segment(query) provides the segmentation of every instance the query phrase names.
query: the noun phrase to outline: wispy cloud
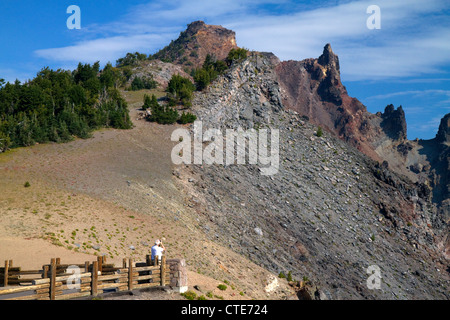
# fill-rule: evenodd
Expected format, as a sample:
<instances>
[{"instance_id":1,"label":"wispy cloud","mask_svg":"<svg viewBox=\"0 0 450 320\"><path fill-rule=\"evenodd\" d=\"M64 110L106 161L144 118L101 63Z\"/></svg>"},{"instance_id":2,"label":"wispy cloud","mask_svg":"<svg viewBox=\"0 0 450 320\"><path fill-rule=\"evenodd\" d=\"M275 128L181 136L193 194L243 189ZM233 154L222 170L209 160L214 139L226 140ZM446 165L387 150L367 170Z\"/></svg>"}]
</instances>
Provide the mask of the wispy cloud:
<instances>
[{"instance_id":1,"label":"wispy cloud","mask_svg":"<svg viewBox=\"0 0 450 320\"><path fill-rule=\"evenodd\" d=\"M274 51L281 59L302 59L310 57L316 57L320 54L324 44L330 42L335 52L340 56L344 80L374 79L411 76L441 71L440 67L443 63L450 64L450 42L442 39L450 39L450 25L446 16L441 16L440 11L448 5L443 1L429 1L425 7L422 1L382 1L375 1L381 7L381 30L369 30L366 26L366 21L369 16L365 11L372 1L356 1L283 16L257 16L235 21L229 25L237 31L238 43L244 43L252 49Z\"/></svg>"},{"instance_id":2,"label":"wispy cloud","mask_svg":"<svg viewBox=\"0 0 450 320\"><path fill-rule=\"evenodd\" d=\"M40 57L58 61L113 61L130 51L154 52L166 44L185 28L187 23L200 19L212 24L219 24L236 31L238 45L254 50L273 52L283 60L294 59L299 60L320 55L324 45L329 42L340 58L344 80L381 79L415 76L442 72L441 65L450 65L450 41L443 41L450 38L450 22L447 15L440 13L449 8L447 0L428 0L425 6L422 0L391 0L364 1L328 2L319 7L300 10L297 1L276 1L272 0L256 1L221 0L217 1L195 0L180 1L168 0L158 0L133 7L121 17L104 25L90 25L85 29L86 39L66 48L52 48L36 51ZM365 22L369 16L366 12L367 6L376 3L381 9L381 30L368 30ZM271 12L267 8L276 5L294 9Z\"/></svg>"},{"instance_id":3,"label":"wispy cloud","mask_svg":"<svg viewBox=\"0 0 450 320\"><path fill-rule=\"evenodd\" d=\"M51 60L64 62L71 61L94 62L100 60L104 62L114 62L119 57L130 51L146 51L156 44L160 44L164 41L159 34L140 34L139 35L127 36L123 35L86 41L80 41L80 42L68 47L38 50L34 53L40 57L46 58Z\"/></svg>"},{"instance_id":4,"label":"wispy cloud","mask_svg":"<svg viewBox=\"0 0 450 320\"><path fill-rule=\"evenodd\" d=\"M429 121L415 123L410 126L410 129L412 129L416 131L421 133L436 132L436 128L438 128L440 124L441 118L442 117L433 117L432 119L428 120Z\"/></svg>"},{"instance_id":5,"label":"wispy cloud","mask_svg":"<svg viewBox=\"0 0 450 320\"><path fill-rule=\"evenodd\" d=\"M407 79L403 79L393 80L390 82L409 84L427 84L425 83L438 84L444 82L450 82L450 78L409 78Z\"/></svg>"},{"instance_id":6,"label":"wispy cloud","mask_svg":"<svg viewBox=\"0 0 450 320\"><path fill-rule=\"evenodd\" d=\"M379 99L381 100L388 99L393 97L404 96L418 97L422 98L427 96L436 95L445 96L449 98L450 98L450 90L433 89L430 89L426 90L412 90L402 91L385 94L376 95L366 98L368 100L375 100Z\"/></svg>"}]
</instances>

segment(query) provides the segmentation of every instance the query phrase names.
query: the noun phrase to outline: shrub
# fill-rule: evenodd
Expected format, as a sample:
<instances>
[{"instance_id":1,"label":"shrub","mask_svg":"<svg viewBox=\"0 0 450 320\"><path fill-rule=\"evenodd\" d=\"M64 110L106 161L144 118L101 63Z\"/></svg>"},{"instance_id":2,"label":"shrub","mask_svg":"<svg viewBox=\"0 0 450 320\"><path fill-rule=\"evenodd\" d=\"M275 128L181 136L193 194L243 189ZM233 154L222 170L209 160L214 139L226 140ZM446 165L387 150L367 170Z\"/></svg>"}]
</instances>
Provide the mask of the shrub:
<instances>
[{"instance_id":1,"label":"shrub","mask_svg":"<svg viewBox=\"0 0 450 320\"><path fill-rule=\"evenodd\" d=\"M144 104L142 107L143 110L147 110L148 109L153 110L156 106L156 109L159 105L156 97L153 93L152 97L148 96L149 95L144 95Z\"/></svg>"},{"instance_id":2,"label":"shrub","mask_svg":"<svg viewBox=\"0 0 450 320\"><path fill-rule=\"evenodd\" d=\"M151 99L147 94L144 98L144 106L141 108L145 109L150 108L151 110L151 115L148 119L149 121L156 122L160 124L172 124L176 122L180 117L177 111L173 107L169 106L163 106L158 103L154 94Z\"/></svg>"},{"instance_id":3,"label":"shrub","mask_svg":"<svg viewBox=\"0 0 450 320\"><path fill-rule=\"evenodd\" d=\"M216 60L214 56L208 54L205 59L202 68L194 71L193 76L198 91L203 90L221 74L228 68L227 64L223 61L219 60Z\"/></svg>"},{"instance_id":4,"label":"shrub","mask_svg":"<svg viewBox=\"0 0 450 320\"><path fill-rule=\"evenodd\" d=\"M190 80L179 75L173 75L170 81L166 90L168 94L167 95L169 102L169 106L174 106L178 104L181 104L187 107L190 107L192 103L192 94L195 89L194 84Z\"/></svg>"},{"instance_id":5,"label":"shrub","mask_svg":"<svg viewBox=\"0 0 450 320\"><path fill-rule=\"evenodd\" d=\"M243 60L246 59L248 51L247 49L242 48L238 48L236 49L231 49L226 59L227 64L230 66L233 62L238 61L238 62Z\"/></svg>"},{"instance_id":6,"label":"shrub","mask_svg":"<svg viewBox=\"0 0 450 320\"><path fill-rule=\"evenodd\" d=\"M293 280L291 271L289 271L287 276L287 280L288 282L292 282Z\"/></svg>"},{"instance_id":7,"label":"shrub","mask_svg":"<svg viewBox=\"0 0 450 320\"><path fill-rule=\"evenodd\" d=\"M154 79L153 81L153 76L145 77L140 77L136 76L132 81L130 89L133 91L135 91L145 89L152 89L157 88L157 83Z\"/></svg>"},{"instance_id":8,"label":"shrub","mask_svg":"<svg viewBox=\"0 0 450 320\"><path fill-rule=\"evenodd\" d=\"M197 118L194 114L187 112L189 113L185 113L183 112L178 121L181 124L193 123Z\"/></svg>"},{"instance_id":9,"label":"shrub","mask_svg":"<svg viewBox=\"0 0 450 320\"><path fill-rule=\"evenodd\" d=\"M133 73L132 69L129 67L125 67L121 69L123 78L123 82L122 84L130 79Z\"/></svg>"},{"instance_id":10,"label":"shrub","mask_svg":"<svg viewBox=\"0 0 450 320\"><path fill-rule=\"evenodd\" d=\"M321 127L319 126L316 133L317 137L322 137L323 135L323 131Z\"/></svg>"},{"instance_id":11,"label":"shrub","mask_svg":"<svg viewBox=\"0 0 450 320\"><path fill-rule=\"evenodd\" d=\"M189 300L195 300L197 297L196 293L192 291L187 291L187 292L180 294L184 297Z\"/></svg>"},{"instance_id":12,"label":"shrub","mask_svg":"<svg viewBox=\"0 0 450 320\"><path fill-rule=\"evenodd\" d=\"M197 90L200 91L206 88L211 81L211 73L204 69L199 69L197 70L196 70L193 77L196 85Z\"/></svg>"},{"instance_id":13,"label":"shrub","mask_svg":"<svg viewBox=\"0 0 450 320\"><path fill-rule=\"evenodd\" d=\"M7 150L11 143L10 137L5 134L4 133L0 131L0 153L5 152ZM0 123L1 125L1 121Z\"/></svg>"},{"instance_id":14,"label":"shrub","mask_svg":"<svg viewBox=\"0 0 450 320\"><path fill-rule=\"evenodd\" d=\"M31 186L29 182L27 180L24 185L25 188L29 188Z\"/></svg>"},{"instance_id":15,"label":"shrub","mask_svg":"<svg viewBox=\"0 0 450 320\"><path fill-rule=\"evenodd\" d=\"M286 275L282 272L279 273L279 278L283 278L282 279L286 278Z\"/></svg>"},{"instance_id":16,"label":"shrub","mask_svg":"<svg viewBox=\"0 0 450 320\"><path fill-rule=\"evenodd\" d=\"M166 107L163 107L160 113L155 117L155 121L160 124L172 124L176 122L178 120L179 116L178 111L173 108L174 107L168 106L164 106Z\"/></svg>"},{"instance_id":17,"label":"shrub","mask_svg":"<svg viewBox=\"0 0 450 320\"><path fill-rule=\"evenodd\" d=\"M132 66L137 65L139 61L142 61L147 59L148 58L146 54L145 54L137 52L133 53L127 53L125 57L121 58L116 61L116 66L119 67Z\"/></svg>"},{"instance_id":18,"label":"shrub","mask_svg":"<svg viewBox=\"0 0 450 320\"><path fill-rule=\"evenodd\" d=\"M227 286L224 284L220 284L216 287L219 289L223 291L227 289Z\"/></svg>"}]
</instances>

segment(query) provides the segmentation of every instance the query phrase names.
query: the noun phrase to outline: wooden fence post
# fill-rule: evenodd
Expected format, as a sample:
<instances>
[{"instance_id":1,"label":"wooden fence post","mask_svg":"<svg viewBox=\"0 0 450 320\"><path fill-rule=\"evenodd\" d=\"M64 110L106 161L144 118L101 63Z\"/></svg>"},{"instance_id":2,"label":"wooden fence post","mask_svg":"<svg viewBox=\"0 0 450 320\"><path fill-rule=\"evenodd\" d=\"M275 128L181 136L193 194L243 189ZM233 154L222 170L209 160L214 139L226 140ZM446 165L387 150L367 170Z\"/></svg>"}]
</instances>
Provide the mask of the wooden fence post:
<instances>
[{"instance_id":1,"label":"wooden fence post","mask_svg":"<svg viewBox=\"0 0 450 320\"><path fill-rule=\"evenodd\" d=\"M127 268L127 259L125 258L123 258L123 268Z\"/></svg>"},{"instance_id":2,"label":"wooden fence post","mask_svg":"<svg viewBox=\"0 0 450 320\"><path fill-rule=\"evenodd\" d=\"M166 257L164 254L162 257L161 266L160 271L161 269L161 275L160 273L161 279L161 286L165 286L165 281L166 265Z\"/></svg>"},{"instance_id":3,"label":"wooden fence post","mask_svg":"<svg viewBox=\"0 0 450 320\"><path fill-rule=\"evenodd\" d=\"M100 256L97 257L98 265L98 271L102 272L103 266L103 258Z\"/></svg>"},{"instance_id":4,"label":"wooden fence post","mask_svg":"<svg viewBox=\"0 0 450 320\"><path fill-rule=\"evenodd\" d=\"M8 286L8 272L9 264L8 260L5 260L4 275L4 281L3 285L4 287Z\"/></svg>"},{"instance_id":5,"label":"wooden fence post","mask_svg":"<svg viewBox=\"0 0 450 320\"><path fill-rule=\"evenodd\" d=\"M91 295L93 296L97 296L98 288L97 290L98 278L98 261L94 261L93 264L92 268L91 281Z\"/></svg>"},{"instance_id":6,"label":"wooden fence post","mask_svg":"<svg viewBox=\"0 0 450 320\"><path fill-rule=\"evenodd\" d=\"M55 293L56 287L56 259L52 258L51 260L50 279L50 300L55 300L56 292Z\"/></svg>"},{"instance_id":7,"label":"wooden fence post","mask_svg":"<svg viewBox=\"0 0 450 320\"><path fill-rule=\"evenodd\" d=\"M129 259L128 276L128 290L133 290L133 259L131 258Z\"/></svg>"},{"instance_id":8,"label":"wooden fence post","mask_svg":"<svg viewBox=\"0 0 450 320\"><path fill-rule=\"evenodd\" d=\"M49 267L48 265L44 265L43 268L43 273L42 278L44 279L48 278Z\"/></svg>"}]
</instances>

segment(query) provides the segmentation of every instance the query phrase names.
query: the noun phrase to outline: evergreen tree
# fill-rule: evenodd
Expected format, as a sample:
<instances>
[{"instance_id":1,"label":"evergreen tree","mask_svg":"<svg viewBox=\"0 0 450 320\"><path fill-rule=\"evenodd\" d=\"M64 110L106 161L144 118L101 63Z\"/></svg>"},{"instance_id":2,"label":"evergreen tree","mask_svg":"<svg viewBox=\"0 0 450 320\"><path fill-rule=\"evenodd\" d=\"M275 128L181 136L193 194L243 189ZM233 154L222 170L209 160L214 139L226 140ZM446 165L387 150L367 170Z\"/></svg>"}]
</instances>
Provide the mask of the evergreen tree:
<instances>
[{"instance_id":1,"label":"evergreen tree","mask_svg":"<svg viewBox=\"0 0 450 320\"><path fill-rule=\"evenodd\" d=\"M107 87L105 88L114 87L116 88L119 84L120 79L121 75L120 71L116 68L113 67L111 63L107 63L107 64L102 71L99 78L102 87Z\"/></svg>"},{"instance_id":2,"label":"evergreen tree","mask_svg":"<svg viewBox=\"0 0 450 320\"><path fill-rule=\"evenodd\" d=\"M231 49L226 59L226 62L228 65L229 66L235 62L235 61L239 62L247 58L248 50L243 48L238 48L234 49Z\"/></svg>"},{"instance_id":3,"label":"evergreen tree","mask_svg":"<svg viewBox=\"0 0 450 320\"><path fill-rule=\"evenodd\" d=\"M130 89L133 91L135 91L145 89L153 89L157 87L157 82L153 80L153 76L151 75L146 77L142 77L136 76L132 81Z\"/></svg>"},{"instance_id":4,"label":"evergreen tree","mask_svg":"<svg viewBox=\"0 0 450 320\"><path fill-rule=\"evenodd\" d=\"M144 104L142 107L143 110L147 110L148 109L153 110L154 108L159 106L156 96L153 93L152 97L148 96L149 95L144 95Z\"/></svg>"},{"instance_id":5,"label":"evergreen tree","mask_svg":"<svg viewBox=\"0 0 450 320\"><path fill-rule=\"evenodd\" d=\"M8 136L0 130L0 153L5 152L9 147L11 143L10 138L9 136Z\"/></svg>"},{"instance_id":6,"label":"evergreen tree","mask_svg":"<svg viewBox=\"0 0 450 320\"><path fill-rule=\"evenodd\" d=\"M173 75L170 81L166 90L168 93L167 98L168 96L169 104L170 106L174 106L178 104L182 104L187 107L191 107L192 94L195 89L194 84L190 80L179 75Z\"/></svg>"},{"instance_id":7,"label":"evergreen tree","mask_svg":"<svg viewBox=\"0 0 450 320\"><path fill-rule=\"evenodd\" d=\"M221 74L227 70L228 66L224 61L218 60L212 55L208 54L206 57L201 69L198 69L194 71L193 77L198 91L202 91Z\"/></svg>"},{"instance_id":8,"label":"evergreen tree","mask_svg":"<svg viewBox=\"0 0 450 320\"><path fill-rule=\"evenodd\" d=\"M99 62L92 65L80 63L75 71L58 70L54 71L46 67L38 72L35 78L23 84L17 80L12 84L8 82L0 87L0 153L9 148L24 146L51 141L60 142L70 141L74 137L87 138L93 130L103 127L113 127L123 129L132 128L127 105L118 91L114 88L121 74L109 64L99 73Z\"/></svg>"},{"instance_id":9,"label":"evergreen tree","mask_svg":"<svg viewBox=\"0 0 450 320\"><path fill-rule=\"evenodd\" d=\"M188 112L188 113L183 112L178 121L181 124L193 123L197 118L194 114Z\"/></svg>"}]
</instances>

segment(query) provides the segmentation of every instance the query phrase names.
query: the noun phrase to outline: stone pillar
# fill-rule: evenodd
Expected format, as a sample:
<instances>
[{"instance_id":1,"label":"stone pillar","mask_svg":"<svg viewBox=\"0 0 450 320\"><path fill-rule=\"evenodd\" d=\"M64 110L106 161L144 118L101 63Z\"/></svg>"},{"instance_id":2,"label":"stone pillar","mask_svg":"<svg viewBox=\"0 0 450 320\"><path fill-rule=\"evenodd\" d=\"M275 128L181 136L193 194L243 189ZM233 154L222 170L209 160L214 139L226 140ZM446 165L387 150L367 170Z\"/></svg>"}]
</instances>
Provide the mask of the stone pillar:
<instances>
[{"instance_id":1,"label":"stone pillar","mask_svg":"<svg viewBox=\"0 0 450 320\"><path fill-rule=\"evenodd\" d=\"M167 270L170 274L170 281L169 285L177 292L182 293L186 292L188 289L188 280L186 263L184 259L167 259L166 264L167 262L168 270Z\"/></svg>"}]
</instances>

